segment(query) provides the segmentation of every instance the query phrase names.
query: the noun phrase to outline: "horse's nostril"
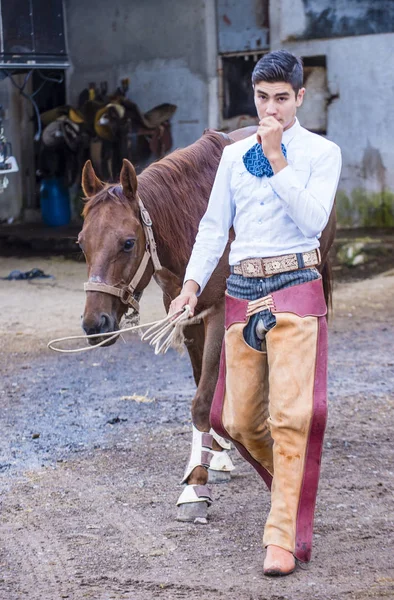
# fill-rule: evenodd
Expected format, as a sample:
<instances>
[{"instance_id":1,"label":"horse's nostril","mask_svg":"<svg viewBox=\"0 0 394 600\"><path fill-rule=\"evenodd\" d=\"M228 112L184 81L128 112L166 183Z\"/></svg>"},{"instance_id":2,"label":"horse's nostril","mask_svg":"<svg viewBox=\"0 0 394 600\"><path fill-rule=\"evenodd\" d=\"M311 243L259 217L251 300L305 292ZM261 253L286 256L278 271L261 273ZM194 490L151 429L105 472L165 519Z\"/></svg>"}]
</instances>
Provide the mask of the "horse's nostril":
<instances>
[{"instance_id":1,"label":"horse's nostril","mask_svg":"<svg viewBox=\"0 0 394 600\"><path fill-rule=\"evenodd\" d=\"M99 332L98 328L94 326L90 326L84 322L83 321L82 326L83 330L85 331L86 335L93 335L99 333Z\"/></svg>"},{"instance_id":2,"label":"horse's nostril","mask_svg":"<svg viewBox=\"0 0 394 600\"><path fill-rule=\"evenodd\" d=\"M101 316L101 320L100 327L101 331L108 331L110 328L110 316L104 313Z\"/></svg>"},{"instance_id":3,"label":"horse's nostril","mask_svg":"<svg viewBox=\"0 0 394 600\"><path fill-rule=\"evenodd\" d=\"M96 315L89 315L84 318L82 322L82 326L84 330L87 335L106 333L113 331L116 326L116 324L112 316L106 313L100 313Z\"/></svg>"}]
</instances>

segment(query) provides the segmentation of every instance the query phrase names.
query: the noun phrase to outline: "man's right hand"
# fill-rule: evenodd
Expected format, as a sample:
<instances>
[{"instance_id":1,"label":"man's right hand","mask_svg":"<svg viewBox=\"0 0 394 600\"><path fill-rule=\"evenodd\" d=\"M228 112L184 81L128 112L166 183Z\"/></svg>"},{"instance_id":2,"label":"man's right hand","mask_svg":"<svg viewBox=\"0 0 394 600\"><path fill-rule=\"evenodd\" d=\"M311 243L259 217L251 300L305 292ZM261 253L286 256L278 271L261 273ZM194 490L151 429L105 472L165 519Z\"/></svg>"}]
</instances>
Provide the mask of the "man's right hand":
<instances>
[{"instance_id":1,"label":"man's right hand","mask_svg":"<svg viewBox=\"0 0 394 600\"><path fill-rule=\"evenodd\" d=\"M185 305L189 305L190 309L189 317L194 315L194 311L198 301L197 292L199 290L199 286L196 282L192 280L188 280L184 285L180 294L171 303L169 311L169 315L171 315L181 311Z\"/></svg>"}]
</instances>

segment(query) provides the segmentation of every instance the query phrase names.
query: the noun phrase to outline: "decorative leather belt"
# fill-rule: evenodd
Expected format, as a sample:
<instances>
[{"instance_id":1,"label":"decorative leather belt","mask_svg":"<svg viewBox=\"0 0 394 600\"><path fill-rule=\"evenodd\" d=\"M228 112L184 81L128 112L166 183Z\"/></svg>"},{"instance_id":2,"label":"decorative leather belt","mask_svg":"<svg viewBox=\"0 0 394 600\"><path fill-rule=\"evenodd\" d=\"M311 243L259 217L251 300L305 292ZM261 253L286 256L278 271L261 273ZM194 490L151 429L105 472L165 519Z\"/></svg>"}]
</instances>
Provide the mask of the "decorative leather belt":
<instances>
[{"instance_id":1,"label":"decorative leather belt","mask_svg":"<svg viewBox=\"0 0 394 600\"><path fill-rule=\"evenodd\" d=\"M321 263L321 256L319 248L311 251L266 258L252 258L241 261L239 265L231 266L231 273L251 278L254 277L267 277L286 272L315 266Z\"/></svg>"}]
</instances>

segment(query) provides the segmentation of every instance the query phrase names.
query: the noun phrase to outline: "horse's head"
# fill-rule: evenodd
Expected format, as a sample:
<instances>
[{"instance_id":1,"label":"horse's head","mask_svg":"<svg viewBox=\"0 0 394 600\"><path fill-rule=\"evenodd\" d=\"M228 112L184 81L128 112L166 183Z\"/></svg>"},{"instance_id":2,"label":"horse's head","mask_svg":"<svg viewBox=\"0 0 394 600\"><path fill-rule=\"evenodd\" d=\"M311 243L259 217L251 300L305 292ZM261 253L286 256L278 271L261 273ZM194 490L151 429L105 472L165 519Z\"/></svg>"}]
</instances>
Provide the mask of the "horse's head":
<instances>
[{"instance_id":1,"label":"horse's head","mask_svg":"<svg viewBox=\"0 0 394 600\"><path fill-rule=\"evenodd\" d=\"M146 253L147 243L141 218L137 192L137 178L133 165L124 159L120 177L120 184L105 184L98 179L90 161L85 164L82 175L82 187L87 199L84 210L84 224L77 240L85 255L88 268L87 296L82 325L87 334L98 334L118 330L120 320L130 306L126 303L130 296L130 290L126 289L136 274ZM135 290L137 297L146 286L153 274L153 267L150 260L143 271ZM97 343L103 339L99 337L89 341L93 344ZM114 295L118 290L120 296Z\"/></svg>"}]
</instances>

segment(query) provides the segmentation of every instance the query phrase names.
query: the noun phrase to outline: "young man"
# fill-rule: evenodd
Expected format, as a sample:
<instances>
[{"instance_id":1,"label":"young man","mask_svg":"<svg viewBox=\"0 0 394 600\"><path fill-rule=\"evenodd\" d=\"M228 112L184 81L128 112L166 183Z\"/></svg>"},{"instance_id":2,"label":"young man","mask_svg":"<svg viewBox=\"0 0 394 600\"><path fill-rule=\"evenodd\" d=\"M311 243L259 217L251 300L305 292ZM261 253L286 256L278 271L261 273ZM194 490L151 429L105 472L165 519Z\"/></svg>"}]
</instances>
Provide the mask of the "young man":
<instances>
[{"instance_id":1,"label":"young man","mask_svg":"<svg viewBox=\"0 0 394 600\"><path fill-rule=\"evenodd\" d=\"M230 251L231 274L227 281L226 328L221 370L211 413L212 426L219 434L229 438L260 473L271 489L271 509L265 528L263 541L267 551L264 566L265 575L287 575L295 569L295 557L305 561L310 559L313 517L326 412L326 343L325 306L319 272L319 238L328 221L333 204L341 168L341 152L335 144L302 128L295 115L304 98L302 62L288 51L275 51L266 55L256 64L252 76L255 104L260 121L257 134L226 147L219 166L206 213L202 220L186 273L182 293L172 302L171 313L188 304L193 312L201 294L226 246L229 230L233 225L236 236Z\"/></svg>"}]
</instances>

